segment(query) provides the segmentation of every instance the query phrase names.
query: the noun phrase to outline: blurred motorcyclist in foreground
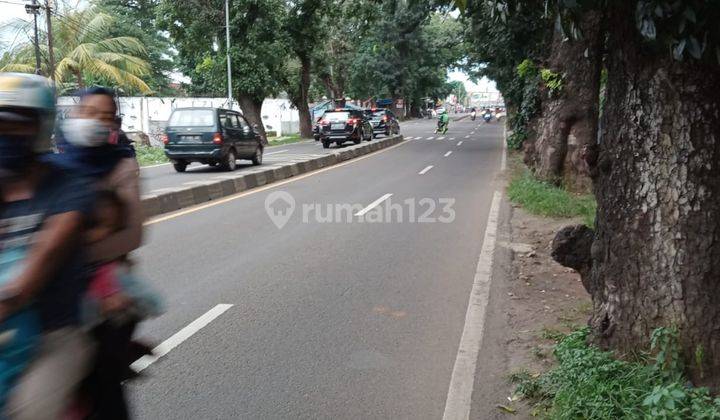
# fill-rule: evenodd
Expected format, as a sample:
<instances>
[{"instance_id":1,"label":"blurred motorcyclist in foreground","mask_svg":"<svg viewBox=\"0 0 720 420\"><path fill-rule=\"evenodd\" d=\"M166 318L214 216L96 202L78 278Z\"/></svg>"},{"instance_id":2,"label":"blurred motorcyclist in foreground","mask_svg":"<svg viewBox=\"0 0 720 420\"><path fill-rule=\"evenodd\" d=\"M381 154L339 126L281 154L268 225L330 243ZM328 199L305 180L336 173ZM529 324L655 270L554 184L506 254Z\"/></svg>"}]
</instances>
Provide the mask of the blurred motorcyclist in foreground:
<instances>
[{"instance_id":1,"label":"blurred motorcyclist in foreground","mask_svg":"<svg viewBox=\"0 0 720 420\"><path fill-rule=\"evenodd\" d=\"M123 142L113 93L107 89L96 87L81 92L80 103L63 123L57 140L61 153L53 157L59 166L91 178L99 191L100 197L91 228L86 236L88 273L91 273L89 301L95 310L85 313L88 326L97 345L97 351L93 372L87 380L82 392L83 406L77 408L83 415L92 418L113 420L128 418L122 383L127 377L129 363L133 361L134 344L132 338L136 325L144 318L157 314L158 308L157 299L131 273L132 265L127 255L141 245L143 215L139 189L139 169L134 150L130 144Z\"/></svg>"},{"instance_id":2,"label":"blurred motorcyclist in foreground","mask_svg":"<svg viewBox=\"0 0 720 420\"><path fill-rule=\"evenodd\" d=\"M82 177L39 160L37 156L51 150L50 138L54 128L55 114L54 91L47 79L34 75L3 73L0 77L0 253L3 257L0 269L6 281L0 284L0 330L17 314L29 309L36 311L41 333L36 342L25 349L31 358L19 377L12 379L4 414L11 419L58 419L68 405L79 382L86 376L91 359L93 344L80 327L80 301L85 292L85 280L81 247L81 231L91 212L94 198L93 186ZM9 331L11 348L13 331Z\"/></svg>"}]
</instances>

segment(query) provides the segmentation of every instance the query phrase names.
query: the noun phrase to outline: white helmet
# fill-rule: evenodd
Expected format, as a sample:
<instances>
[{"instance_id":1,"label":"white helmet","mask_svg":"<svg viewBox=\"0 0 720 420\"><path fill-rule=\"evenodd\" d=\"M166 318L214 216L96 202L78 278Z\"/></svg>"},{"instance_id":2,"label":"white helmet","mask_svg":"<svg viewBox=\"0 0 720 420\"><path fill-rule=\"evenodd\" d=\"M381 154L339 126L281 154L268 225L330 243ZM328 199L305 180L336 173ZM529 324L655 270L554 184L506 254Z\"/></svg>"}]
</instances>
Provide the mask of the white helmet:
<instances>
[{"instance_id":1,"label":"white helmet","mask_svg":"<svg viewBox=\"0 0 720 420\"><path fill-rule=\"evenodd\" d=\"M0 120L26 121L30 123L39 124L40 128L38 136L34 138L33 150L37 153L43 153L52 150L51 137L54 129L56 109L55 102L55 91L50 80L42 76L20 73L0 73ZM28 113L35 114L35 118L28 117Z\"/></svg>"}]
</instances>

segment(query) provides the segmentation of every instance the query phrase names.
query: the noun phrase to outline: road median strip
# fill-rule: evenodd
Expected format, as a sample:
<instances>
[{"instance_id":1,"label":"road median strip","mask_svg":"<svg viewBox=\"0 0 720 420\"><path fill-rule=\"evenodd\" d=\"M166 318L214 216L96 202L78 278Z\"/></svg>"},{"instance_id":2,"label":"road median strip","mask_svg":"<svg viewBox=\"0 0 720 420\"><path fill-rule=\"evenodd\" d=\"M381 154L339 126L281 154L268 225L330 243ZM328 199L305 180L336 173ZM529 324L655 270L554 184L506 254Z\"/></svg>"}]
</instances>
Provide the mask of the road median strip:
<instances>
[{"instance_id":1,"label":"road median strip","mask_svg":"<svg viewBox=\"0 0 720 420\"><path fill-rule=\"evenodd\" d=\"M146 217L149 218L215 200L248 190L330 166L384 149L404 141L403 135L399 135L334 150L329 154L300 161L291 161L260 167L254 170L235 173L227 173L208 180L190 182L182 186L157 190L143 196L142 201Z\"/></svg>"}]
</instances>

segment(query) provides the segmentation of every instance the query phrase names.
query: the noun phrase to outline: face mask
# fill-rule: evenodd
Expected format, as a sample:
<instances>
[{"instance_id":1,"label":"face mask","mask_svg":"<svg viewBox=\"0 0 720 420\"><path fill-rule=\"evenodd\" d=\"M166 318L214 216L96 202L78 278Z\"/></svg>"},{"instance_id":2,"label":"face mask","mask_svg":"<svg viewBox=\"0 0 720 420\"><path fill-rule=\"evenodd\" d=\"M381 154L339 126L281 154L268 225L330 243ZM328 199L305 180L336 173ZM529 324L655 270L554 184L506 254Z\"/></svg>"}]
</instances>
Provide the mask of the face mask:
<instances>
[{"instance_id":1,"label":"face mask","mask_svg":"<svg viewBox=\"0 0 720 420\"><path fill-rule=\"evenodd\" d=\"M15 135L0 135L0 178L6 178L21 174L32 162L33 156L33 148L32 150L33 139L31 136Z\"/></svg>"},{"instance_id":2,"label":"face mask","mask_svg":"<svg viewBox=\"0 0 720 420\"><path fill-rule=\"evenodd\" d=\"M97 147L108 144L110 130L105 125L94 119L74 118L63 120L62 130L66 140L71 144L78 147Z\"/></svg>"}]
</instances>

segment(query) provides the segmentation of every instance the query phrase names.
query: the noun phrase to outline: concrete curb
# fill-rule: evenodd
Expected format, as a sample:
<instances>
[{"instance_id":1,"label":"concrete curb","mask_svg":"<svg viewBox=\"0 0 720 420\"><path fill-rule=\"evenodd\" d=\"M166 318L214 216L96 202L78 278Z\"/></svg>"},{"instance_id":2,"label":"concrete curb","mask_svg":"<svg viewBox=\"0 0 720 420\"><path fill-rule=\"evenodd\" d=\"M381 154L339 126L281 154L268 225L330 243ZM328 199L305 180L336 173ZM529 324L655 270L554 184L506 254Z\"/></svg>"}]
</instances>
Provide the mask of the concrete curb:
<instances>
[{"instance_id":1,"label":"concrete curb","mask_svg":"<svg viewBox=\"0 0 720 420\"><path fill-rule=\"evenodd\" d=\"M397 135L335 150L330 154L300 162L295 161L282 164L261 166L256 169L239 173L227 173L212 180L190 182L180 187L142 196L142 202L146 219L225 197L241 192L327 167L401 143L405 140L402 135Z\"/></svg>"}]
</instances>

